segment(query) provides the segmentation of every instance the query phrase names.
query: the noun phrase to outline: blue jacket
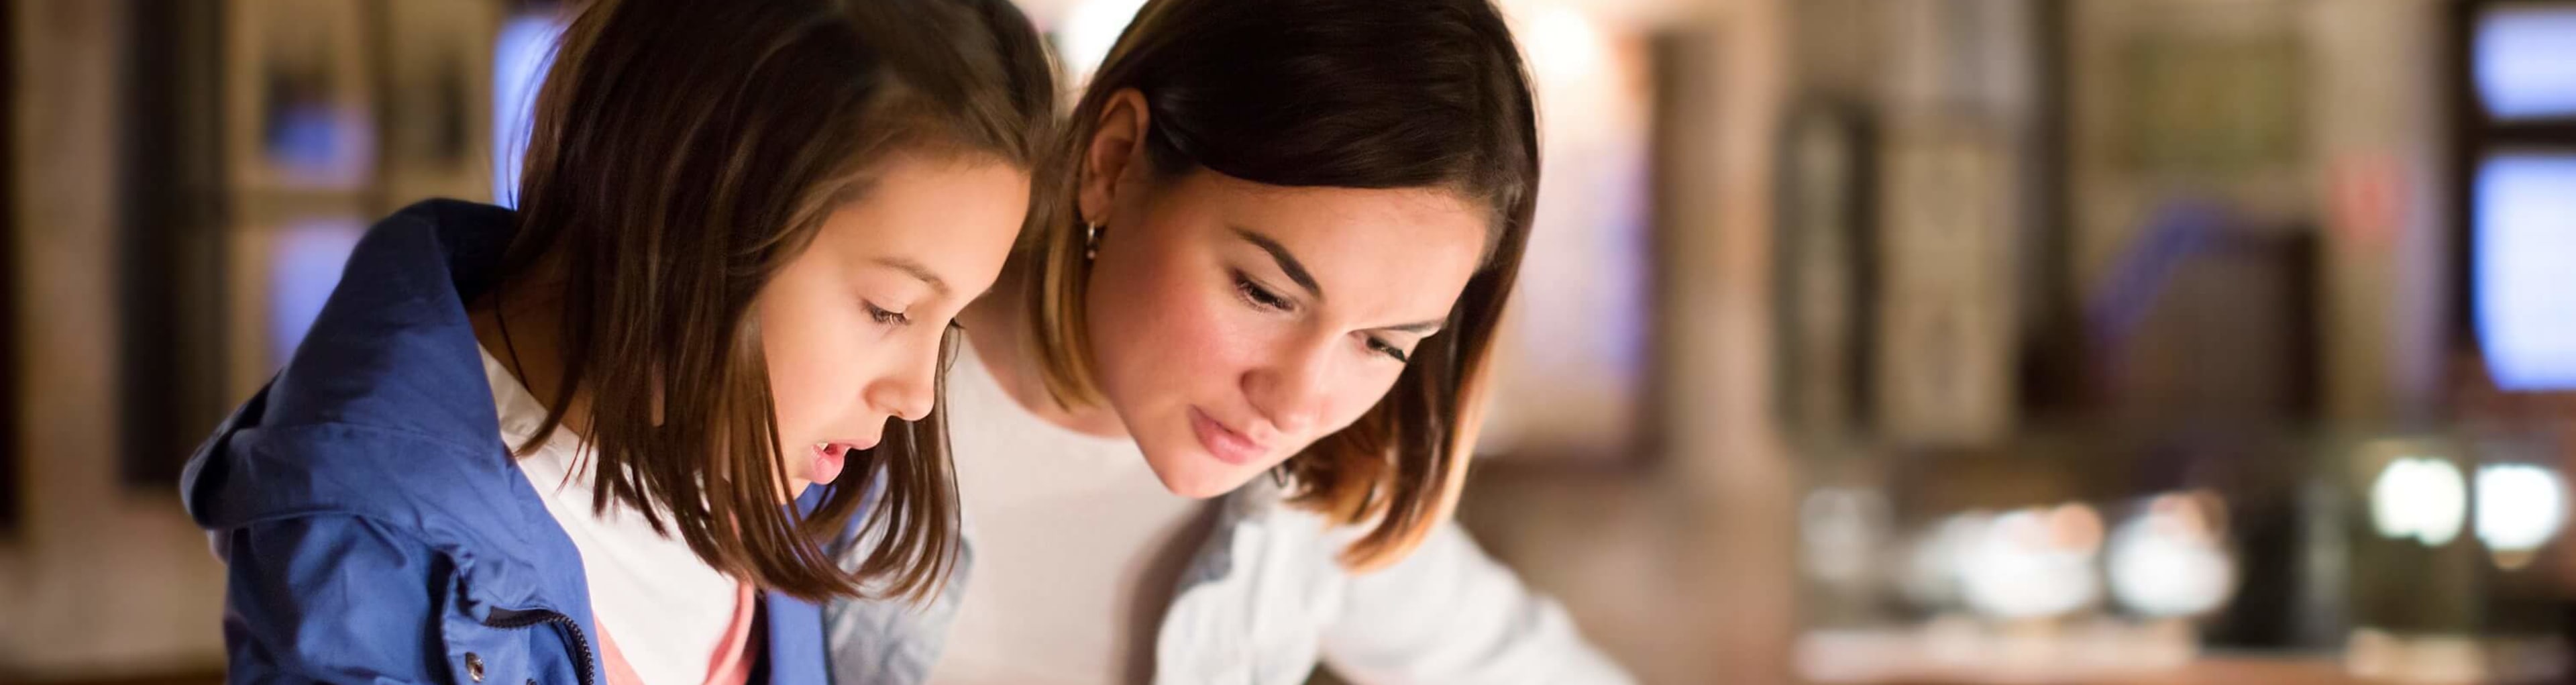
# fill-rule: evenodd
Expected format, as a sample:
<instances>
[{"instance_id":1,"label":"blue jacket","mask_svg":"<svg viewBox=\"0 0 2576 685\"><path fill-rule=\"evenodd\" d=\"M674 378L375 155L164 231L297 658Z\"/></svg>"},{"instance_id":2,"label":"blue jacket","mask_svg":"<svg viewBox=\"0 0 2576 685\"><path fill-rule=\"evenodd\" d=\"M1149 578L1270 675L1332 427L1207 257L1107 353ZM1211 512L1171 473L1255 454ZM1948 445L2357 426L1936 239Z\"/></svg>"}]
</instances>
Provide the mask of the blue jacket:
<instances>
[{"instance_id":1,"label":"blue jacket","mask_svg":"<svg viewBox=\"0 0 2576 685\"><path fill-rule=\"evenodd\" d=\"M498 420L464 304L490 285L515 223L505 208L434 199L411 206L375 225L355 248L340 283L286 368L221 426L190 462L181 481L185 506L229 564L224 630L233 683L444 683L458 685L600 685L603 681L586 581L578 551L550 515L499 437ZM775 593L763 593L766 659L752 683L825 683L819 608Z\"/></svg>"}]
</instances>

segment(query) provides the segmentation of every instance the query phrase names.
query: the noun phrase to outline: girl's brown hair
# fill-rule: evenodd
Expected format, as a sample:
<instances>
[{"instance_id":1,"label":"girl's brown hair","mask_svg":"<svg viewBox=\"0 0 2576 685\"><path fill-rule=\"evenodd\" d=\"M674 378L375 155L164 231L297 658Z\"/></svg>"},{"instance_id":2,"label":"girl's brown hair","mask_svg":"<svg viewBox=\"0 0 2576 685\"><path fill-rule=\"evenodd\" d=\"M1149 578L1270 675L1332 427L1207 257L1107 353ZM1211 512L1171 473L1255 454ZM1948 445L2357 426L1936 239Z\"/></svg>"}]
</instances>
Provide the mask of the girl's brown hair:
<instances>
[{"instance_id":1,"label":"girl's brown hair","mask_svg":"<svg viewBox=\"0 0 2576 685\"><path fill-rule=\"evenodd\" d=\"M950 565L958 518L941 410L916 423L890 422L879 447L858 453L811 513L800 515L779 504L786 477L754 299L777 272L802 251L834 208L864 196L880 163L901 154L993 160L1032 170L1048 146L1055 96L1054 72L1029 21L1004 0L595 0L573 17L539 93L518 195L520 230L505 261L503 283L543 268L563 278L562 381L529 451L563 423L577 388L583 392L599 509L615 501L643 513L657 530L675 529L697 555L719 571L811 601L840 596L928 596ZM873 504L862 538L873 545L857 568L843 571L819 543L845 530L865 494Z\"/></svg>"},{"instance_id":2,"label":"girl's brown hair","mask_svg":"<svg viewBox=\"0 0 2576 685\"><path fill-rule=\"evenodd\" d=\"M1536 116L1522 59L1500 13L1486 0L1152 0L1126 29L1079 102L1053 171L1057 192L1071 198L1082 182L1080 163L1111 95L1132 87L1143 95L1148 107L1147 164L1161 178L1205 170L1263 184L1300 187L1439 188L1481 201L1493 212L1487 257L1450 313L1442 332L1423 342L1391 391L1352 425L1319 441L1281 465L1297 502L1324 511L1342 524L1377 524L1342 554L1344 564L1365 570L1398 560L1456 506L1499 319L1513 286L1529 230L1539 176ZM1024 238L1013 263L1026 285L1036 349L1050 394L1067 405L1100 401L1091 376L1082 302L1090 272L1077 207L1065 202Z\"/></svg>"}]
</instances>

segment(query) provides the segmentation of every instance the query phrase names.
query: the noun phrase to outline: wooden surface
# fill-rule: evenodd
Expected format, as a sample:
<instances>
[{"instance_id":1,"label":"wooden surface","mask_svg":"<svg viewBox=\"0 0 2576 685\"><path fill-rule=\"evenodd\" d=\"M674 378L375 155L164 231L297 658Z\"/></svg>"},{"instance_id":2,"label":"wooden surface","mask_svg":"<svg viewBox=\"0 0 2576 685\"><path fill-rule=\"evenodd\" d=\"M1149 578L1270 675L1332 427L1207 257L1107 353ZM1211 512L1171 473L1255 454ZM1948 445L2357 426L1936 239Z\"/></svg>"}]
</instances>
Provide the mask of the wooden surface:
<instances>
[{"instance_id":1,"label":"wooden surface","mask_svg":"<svg viewBox=\"0 0 2576 685\"><path fill-rule=\"evenodd\" d=\"M1884 685L1989 685L1995 683L2026 683L2060 685L2356 685L2372 682L2346 675L2336 662L2319 659L2296 659L2223 658L2200 660L2180 668L2167 671L2061 679L1982 678L1966 673L1875 681Z\"/></svg>"}]
</instances>

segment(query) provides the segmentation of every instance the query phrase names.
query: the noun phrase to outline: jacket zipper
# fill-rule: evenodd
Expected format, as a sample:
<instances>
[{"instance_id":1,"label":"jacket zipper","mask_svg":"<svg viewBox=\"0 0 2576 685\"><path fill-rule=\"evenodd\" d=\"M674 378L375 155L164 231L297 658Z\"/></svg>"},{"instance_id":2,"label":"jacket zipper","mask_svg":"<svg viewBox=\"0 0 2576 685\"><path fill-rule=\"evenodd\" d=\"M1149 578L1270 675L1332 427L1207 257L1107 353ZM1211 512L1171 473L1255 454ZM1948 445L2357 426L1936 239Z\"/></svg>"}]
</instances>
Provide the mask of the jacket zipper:
<instances>
[{"instance_id":1,"label":"jacket zipper","mask_svg":"<svg viewBox=\"0 0 2576 685\"><path fill-rule=\"evenodd\" d=\"M487 622L486 626L503 629L523 629L543 624L552 624L570 636L580 658L575 666L580 685L594 685L592 666L594 658L591 647L576 621L560 613L543 611L523 613Z\"/></svg>"}]
</instances>

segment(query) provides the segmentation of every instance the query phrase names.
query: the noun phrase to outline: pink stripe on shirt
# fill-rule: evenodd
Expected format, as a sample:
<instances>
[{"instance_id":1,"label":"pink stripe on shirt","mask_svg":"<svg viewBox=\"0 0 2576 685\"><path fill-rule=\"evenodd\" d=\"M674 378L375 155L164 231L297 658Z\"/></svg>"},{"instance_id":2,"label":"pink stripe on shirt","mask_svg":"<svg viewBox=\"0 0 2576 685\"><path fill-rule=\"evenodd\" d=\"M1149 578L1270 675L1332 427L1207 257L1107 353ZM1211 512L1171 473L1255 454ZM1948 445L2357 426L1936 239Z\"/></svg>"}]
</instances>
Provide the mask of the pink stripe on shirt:
<instances>
[{"instance_id":1,"label":"pink stripe on shirt","mask_svg":"<svg viewBox=\"0 0 2576 685\"><path fill-rule=\"evenodd\" d=\"M756 661L753 654L757 635L752 630L758 607L756 596L751 585L742 583L739 587L735 609L723 639L717 646L703 685L745 685ZM595 618L607 685L646 685L624 657L606 624Z\"/></svg>"}]
</instances>

